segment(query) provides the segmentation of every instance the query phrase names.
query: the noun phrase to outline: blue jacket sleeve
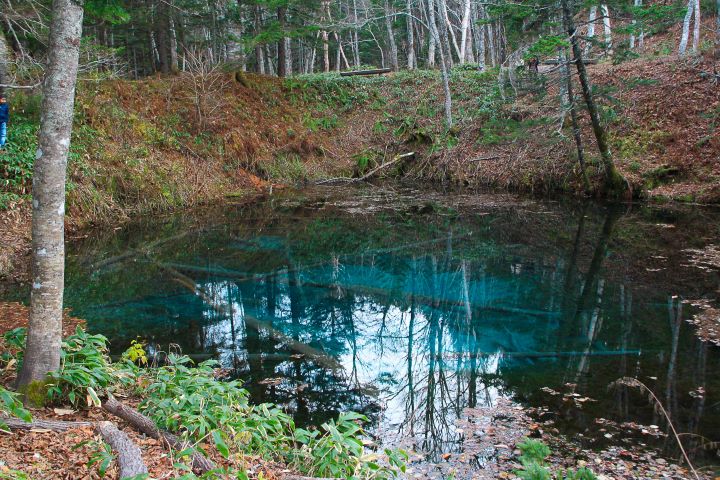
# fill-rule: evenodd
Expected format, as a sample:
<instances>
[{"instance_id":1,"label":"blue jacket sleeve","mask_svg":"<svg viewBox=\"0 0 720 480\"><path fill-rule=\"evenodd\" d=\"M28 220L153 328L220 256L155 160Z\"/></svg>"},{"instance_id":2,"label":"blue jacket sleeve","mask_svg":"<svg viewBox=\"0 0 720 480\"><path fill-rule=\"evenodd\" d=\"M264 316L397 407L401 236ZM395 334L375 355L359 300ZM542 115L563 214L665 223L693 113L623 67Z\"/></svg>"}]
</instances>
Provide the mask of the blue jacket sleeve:
<instances>
[{"instance_id":1,"label":"blue jacket sleeve","mask_svg":"<svg viewBox=\"0 0 720 480\"><path fill-rule=\"evenodd\" d=\"M9 118L9 107L7 104L4 104L0 105L0 123L3 123L8 122Z\"/></svg>"}]
</instances>

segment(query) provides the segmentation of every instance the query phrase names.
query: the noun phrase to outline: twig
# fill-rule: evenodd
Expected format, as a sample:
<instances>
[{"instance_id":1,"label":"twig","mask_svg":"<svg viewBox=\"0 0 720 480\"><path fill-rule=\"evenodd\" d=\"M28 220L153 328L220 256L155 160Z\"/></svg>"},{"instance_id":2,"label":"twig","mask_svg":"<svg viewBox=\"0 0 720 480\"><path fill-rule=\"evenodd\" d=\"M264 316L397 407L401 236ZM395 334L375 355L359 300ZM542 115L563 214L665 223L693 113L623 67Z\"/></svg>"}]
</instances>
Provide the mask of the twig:
<instances>
[{"instance_id":1,"label":"twig","mask_svg":"<svg viewBox=\"0 0 720 480\"><path fill-rule=\"evenodd\" d=\"M343 177L334 178L322 180L315 183L319 185L333 183L355 183L365 181L370 178L378 172L386 168L391 165L396 163L401 160L415 155L415 152L411 152L399 155L398 155L392 160L377 167L361 177L357 178Z\"/></svg>"},{"instance_id":2,"label":"twig","mask_svg":"<svg viewBox=\"0 0 720 480\"><path fill-rule=\"evenodd\" d=\"M611 387L615 385L622 385L641 389L650 395L652 403L659 409L666 419L673 433L684 458L696 479L700 480L699 476L688 456L683 446L679 435L674 426L670 416L660 401L651 389L638 379L630 377L623 377L610 384Z\"/></svg>"}]
</instances>

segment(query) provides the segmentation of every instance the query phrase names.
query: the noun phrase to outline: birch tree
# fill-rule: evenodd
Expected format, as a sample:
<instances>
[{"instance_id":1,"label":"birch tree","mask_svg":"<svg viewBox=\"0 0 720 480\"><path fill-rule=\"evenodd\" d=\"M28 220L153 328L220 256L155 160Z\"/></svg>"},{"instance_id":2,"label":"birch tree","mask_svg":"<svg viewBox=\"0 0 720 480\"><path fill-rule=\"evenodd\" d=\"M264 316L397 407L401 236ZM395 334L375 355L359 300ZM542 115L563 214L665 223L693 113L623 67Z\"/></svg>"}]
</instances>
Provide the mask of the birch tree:
<instances>
[{"instance_id":1,"label":"birch tree","mask_svg":"<svg viewBox=\"0 0 720 480\"><path fill-rule=\"evenodd\" d=\"M48 373L59 368L62 327L65 252L64 241L65 188L68 152L70 145L83 15L83 5L73 0L53 0L49 44L49 55L43 88L42 114L39 135L39 144L34 165L32 196L32 255L33 263L29 326L24 361L18 380L19 391L25 392L26 402L37 404L44 400L44 392L39 393L34 385L44 383Z\"/></svg>"},{"instance_id":2,"label":"birch tree","mask_svg":"<svg viewBox=\"0 0 720 480\"><path fill-rule=\"evenodd\" d=\"M609 9L607 5L603 4L601 7L603 18L604 34L604 38L605 48L608 52L612 50L612 36L611 21Z\"/></svg>"},{"instance_id":3,"label":"birch tree","mask_svg":"<svg viewBox=\"0 0 720 480\"><path fill-rule=\"evenodd\" d=\"M447 128L451 128L453 124L452 111L452 100L449 82L449 68L447 56L445 50L444 45L448 45L447 38L447 34L443 35L439 33L437 23L434 22L429 24L430 34L434 37L439 46L441 69L441 76L445 98L445 118ZM435 6L435 0L428 0L428 9L429 13L434 12ZM437 15L429 15L429 17L436 19Z\"/></svg>"},{"instance_id":4,"label":"birch tree","mask_svg":"<svg viewBox=\"0 0 720 480\"><path fill-rule=\"evenodd\" d=\"M465 64L468 54L468 46L472 47L469 43L470 26L471 12L471 0L464 0L464 8L461 27L460 64Z\"/></svg>"},{"instance_id":5,"label":"birch tree","mask_svg":"<svg viewBox=\"0 0 720 480\"><path fill-rule=\"evenodd\" d=\"M592 47L592 42L594 41L595 33L595 23L597 19L597 6L593 5L589 11L588 25L587 38L584 51L585 55L589 54Z\"/></svg>"},{"instance_id":6,"label":"birch tree","mask_svg":"<svg viewBox=\"0 0 720 480\"><path fill-rule=\"evenodd\" d=\"M407 35L407 59L408 69L412 70L417 67L417 62L415 52L414 25L413 17L412 12L412 0L407 0L406 5L406 13Z\"/></svg>"},{"instance_id":7,"label":"birch tree","mask_svg":"<svg viewBox=\"0 0 720 480\"><path fill-rule=\"evenodd\" d=\"M398 71L399 69L398 51L392 26L393 13L388 0L385 0L384 4L385 12L385 23L388 39L388 44L390 60L393 71Z\"/></svg>"},{"instance_id":8,"label":"birch tree","mask_svg":"<svg viewBox=\"0 0 720 480\"><path fill-rule=\"evenodd\" d=\"M5 87L2 85L6 85L10 83L9 75L10 55L11 55L9 47L1 29L0 31L0 94L4 94Z\"/></svg>"},{"instance_id":9,"label":"birch tree","mask_svg":"<svg viewBox=\"0 0 720 480\"><path fill-rule=\"evenodd\" d=\"M689 37L690 25L694 10L695 6L695 0L688 0L686 13L684 18L681 39L679 47L679 55L683 57L686 53Z\"/></svg>"}]
</instances>

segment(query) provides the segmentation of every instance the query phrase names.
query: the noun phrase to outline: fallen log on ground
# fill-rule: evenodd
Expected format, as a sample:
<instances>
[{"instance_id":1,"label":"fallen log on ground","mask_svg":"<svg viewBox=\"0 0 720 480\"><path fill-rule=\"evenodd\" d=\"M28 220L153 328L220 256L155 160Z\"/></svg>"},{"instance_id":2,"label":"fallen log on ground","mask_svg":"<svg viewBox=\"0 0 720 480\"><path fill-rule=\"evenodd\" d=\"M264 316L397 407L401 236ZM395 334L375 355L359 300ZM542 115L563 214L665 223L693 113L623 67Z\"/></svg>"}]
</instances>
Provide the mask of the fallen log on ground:
<instances>
[{"instance_id":1,"label":"fallen log on ground","mask_svg":"<svg viewBox=\"0 0 720 480\"><path fill-rule=\"evenodd\" d=\"M69 430L87 427L94 427L96 433L100 435L106 443L110 445L116 455L120 473L120 478L126 478L148 473L147 467L144 463L141 450L132 440L113 423L108 421L93 422L46 420L39 419L31 422L25 422L19 419L2 417L1 420L12 430L45 431L64 432Z\"/></svg>"},{"instance_id":2,"label":"fallen log on ground","mask_svg":"<svg viewBox=\"0 0 720 480\"><path fill-rule=\"evenodd\" d=\"M38 419L28 423L16 418L10 418L2 416L0 420L8 426L12 430L48 430L57 432L61 432L73 429L88 427L94 427L95 423L91 422L71 421L47 420Z\"/></svg>"},{"instance_id":3,"label":"fallen log on ground","mask_svg":"<svg viewBox=\"0 0 720 480\"><path fill-rule=\"evenodd\" d=\"M354 71L341 72L340 75L345 77L350 76L363 76L380 75L392 72L390 68L382 68L380 69L374 69Z\"/></svg>"},{"instance_id":4,"label":"fallen log on ground","mask_svg":"<svg viewBox=\"0 0 720 480\"><path fill-rule=\"evenodd\" d=\"M107 421L100 421L96 426L96 430L102 437L105 442L110 445L117 456L117 462L120 470L119 475L121 479L149 473L148 470L142 459L142 453L140 449L125 433L118 429L114 423Z\"/></svg>"},{"instance_id":5,"label":"fallen log on ground","mask_svg":"<svg viewBox=\"0 0 720 480\"><path fill-rule=\"evenodd\" d=\"M190 443L171 433L159 429L151 419L133 408L126 405L118 401L110 395L107 400L102 403L103 408L107 411L127 422L139 431L155 439L162 441L168 448L180 451L183 451L192 446ZM199 474L203 474L215 468L214 462L197 451L192 452L192 469Z\"/></svg>"},{"instance_id":6,"label":"fallen log on ground","mask_svg":"<svg viewBox=\"0 0 720 480\"><path fill-rule=\"evenodd\" d=\"M345 177L340 177L323 180L316 182L317 185L337 183L353 183L366 181L380 171L406 158L413 157L416 152L410 152L403 154L397 155L394 159L388 162L384 163L362 176L357 178Z\"/></svg>"}]
</instances>

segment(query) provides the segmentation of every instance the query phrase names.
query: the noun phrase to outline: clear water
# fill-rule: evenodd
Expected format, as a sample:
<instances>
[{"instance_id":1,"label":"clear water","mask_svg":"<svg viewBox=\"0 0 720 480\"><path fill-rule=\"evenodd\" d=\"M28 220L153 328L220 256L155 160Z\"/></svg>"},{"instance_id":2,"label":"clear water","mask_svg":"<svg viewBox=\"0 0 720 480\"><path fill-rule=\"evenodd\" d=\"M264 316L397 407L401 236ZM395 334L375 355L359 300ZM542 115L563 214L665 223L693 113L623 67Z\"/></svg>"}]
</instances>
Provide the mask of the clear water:
<instances>
[{"instance_id":1,"label":"clear water","mask_svg":"<svg viewBox=\"0 0 720 480\"><path fill-rule=\"evenodd\" d=\"M620 376L634 376L647 383L667 406L680 430L720 441L720 351L697 340L686 319L695 312L675 299L715 298L720 284L718 273L690 266L687 248L700 248L718 241L720 212L697 208L609 208L593 204L533 201L495 195L451 195L344 188L281 193L253 204L206 207L192 212L147 219L74 242L69 248L66 304L95 331L107 334L117 355L137 336L163 352L176 347L198 359L214 357L245 382L256 402L271 401L285 406L300 424L318 424L347 408L367 413L385 440L412 435L418 447L432 453L451 450L460 437L453 425L465 407L491 403L502 395L531 406L550 405L563 433L582 433L591 443L605 441L595 422L596 417L664 426L643 394L607 387ZM568 391L570 382L578 394L596 399L576 408L541 389ZM701 387L705 395L690 394Z\"/></svg>"}]
</instances>

